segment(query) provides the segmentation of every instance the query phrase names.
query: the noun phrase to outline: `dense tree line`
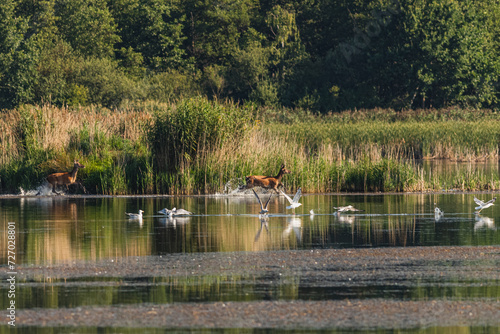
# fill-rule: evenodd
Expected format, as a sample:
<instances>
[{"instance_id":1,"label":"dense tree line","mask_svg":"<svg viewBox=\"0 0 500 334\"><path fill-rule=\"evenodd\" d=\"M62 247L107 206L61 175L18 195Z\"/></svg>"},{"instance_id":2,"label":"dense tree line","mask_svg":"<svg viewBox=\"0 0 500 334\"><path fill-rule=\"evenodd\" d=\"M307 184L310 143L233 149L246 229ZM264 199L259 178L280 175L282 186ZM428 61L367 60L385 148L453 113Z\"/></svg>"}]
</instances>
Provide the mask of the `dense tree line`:
<instances>
[{"instance_id":1,"label":"dense tree line","mask_svg":"<svg viewBox=\"0 0 500 334\"><path fill-rule=\"evenodd\" d=\"M395 109L441 107L453 104L475 107L498 108L500 88L500 6L497 0L377 0L371 1L301 0L46 0L3 0L0 4L0 108L11 108L24 103L45 103L76 105L101 104L112 108L126 101L156 100L165 101L197 95L246 101L262 105L278 105L306 108L323 112L357 108L387 107Z\"/></svg>"}]
</instances>

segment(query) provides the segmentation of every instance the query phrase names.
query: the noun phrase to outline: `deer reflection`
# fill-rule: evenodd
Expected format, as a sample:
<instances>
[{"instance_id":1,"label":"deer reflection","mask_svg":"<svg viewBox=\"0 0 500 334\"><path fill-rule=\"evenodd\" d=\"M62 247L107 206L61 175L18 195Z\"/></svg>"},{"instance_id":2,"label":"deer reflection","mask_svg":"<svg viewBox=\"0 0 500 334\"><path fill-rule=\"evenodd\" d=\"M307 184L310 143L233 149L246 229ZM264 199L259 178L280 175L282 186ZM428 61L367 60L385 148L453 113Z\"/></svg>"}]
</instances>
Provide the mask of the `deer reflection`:
<instances>
[{"instance_id":1,"label":"deer reflection","mask_svg":"<svg viewBox=\"0 0 500 334\"><path fill-rule=\"evenodd\" d=\"M480 216L481 215L476 214L475 216L475 220L474 231L479 230L477 229L488 228L494 230L496 229L494 221L494 219L492 218Z\"/></svg>"},{"instance_id":2,"label":"deer reflection","mask_svg":"<svg viewBox=\"0 0 500 334\"><path fill-rule=\"evenodd\" d=\"M255 237L254 242L257 242L259 239L262 231L265 227L267 233L269 233L268 225L269 219L270 218L266 215L260 215L260 218L261 226L257 233Z\"/></svg>"},{"instance_id":3,"label":"deer reflection","mask_svg":"<svg viewBox=\"0 0 500 334\"><path fill-rule=\"evenodd\" d=\"M302 228L301 226L302 222L300 218L296 217L290 217L286 219L288 224L287 227L283 232L283 238L284 238L288 237L292 230L293 230L297 240L300 243L302 236Z\"/></svg>"}]
</instances>

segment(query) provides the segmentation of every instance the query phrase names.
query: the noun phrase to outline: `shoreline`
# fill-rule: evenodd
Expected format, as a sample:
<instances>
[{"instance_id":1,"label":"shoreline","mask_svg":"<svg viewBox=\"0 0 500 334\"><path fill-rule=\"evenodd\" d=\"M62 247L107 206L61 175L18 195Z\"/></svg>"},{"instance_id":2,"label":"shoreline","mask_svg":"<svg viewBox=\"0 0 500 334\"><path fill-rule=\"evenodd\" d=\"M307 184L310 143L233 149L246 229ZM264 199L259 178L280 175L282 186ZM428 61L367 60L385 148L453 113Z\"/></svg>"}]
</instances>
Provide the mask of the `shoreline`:
<instances>
[{"instance_id":1,"label":"shoreline","mask_svg":"<svg viewBox=\"0 0 500 334\"><path fill-rule=\"evenodd\" d=\"M83 198L81 199L90 198L160 198L183 197L232 197L245 196L249 195L254 196L253 193L246 193L242 192L237 194L213 193L215 194L192 194L188 195L184 194L177 194L173 195L165 194L148 194L114 195L95 194L87 195L70 194L54 195L30 195L8 194L0 194L0 199L12 199L21 198L34 199L38 198L42 199L53 198ZM314 193L302 193L302 196L316 195L337 196L370 196L393 195L414 195L453 194L487 194L498 193L498 190L482 190L474 191L452 190L444 190L442 191L426 191L404 192L336 192Z\"/></svg>"}]
</instances>

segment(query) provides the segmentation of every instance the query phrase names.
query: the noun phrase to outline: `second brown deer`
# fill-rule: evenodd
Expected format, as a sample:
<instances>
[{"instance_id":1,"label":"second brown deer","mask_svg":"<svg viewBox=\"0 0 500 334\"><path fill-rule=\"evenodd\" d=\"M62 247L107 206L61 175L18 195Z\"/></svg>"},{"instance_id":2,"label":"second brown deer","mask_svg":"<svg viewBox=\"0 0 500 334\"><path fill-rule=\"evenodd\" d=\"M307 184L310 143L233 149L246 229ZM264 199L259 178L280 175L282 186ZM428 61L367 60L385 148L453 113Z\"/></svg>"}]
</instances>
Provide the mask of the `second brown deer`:
<instances>
[{"instance_id":1,"label":"second brown deer","mask_svg":"<svg viewBox=\"0 0 500 334\"><path fill-rule=\"evenodd\" d=\"M47 176L47 180L52 186L52 192L59 195L59 193L55 190L58 185L67 187L65 188L69 191L68 186L76 183L82 187L84 192L86 193L85 187L82 186L80 182L76 182L77 171L81 168L85 168L85 165L80 164L78 160L74 160L74 166L71 172L66 172L54 173Z\"/></svg>"},{"instance_id":2,"label":"second brown deer","mask_svg":"<svg viewBox=\"0 0 500 334\"><path fill-rule=\"evenodd\" d=\"M285 164L282 164L279 172L277 176L268 176L252 175L246 177L246 188L249 189L257 186L265 188L269 188L274 189L278 194L278 186L284 186L281 182L283 175L291 173L292 172L285 168Z\"/></svg>"}]
</instances>

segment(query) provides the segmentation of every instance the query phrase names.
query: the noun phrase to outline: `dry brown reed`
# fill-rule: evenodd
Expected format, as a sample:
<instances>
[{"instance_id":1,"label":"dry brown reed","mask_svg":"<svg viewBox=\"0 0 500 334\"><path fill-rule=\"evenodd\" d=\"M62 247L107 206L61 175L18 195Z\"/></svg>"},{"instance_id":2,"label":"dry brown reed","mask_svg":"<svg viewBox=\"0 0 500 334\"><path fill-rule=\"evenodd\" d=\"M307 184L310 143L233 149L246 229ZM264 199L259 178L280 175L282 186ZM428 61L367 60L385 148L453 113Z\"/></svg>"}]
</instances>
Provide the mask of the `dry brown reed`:
<instances>
[{"instance_id":1,"label":"dry brown reed","mask_svg":"<svg viewBox=\"0 0 500 334\"><path fill-rule=\"evenodd\" d=\"M12 111L4 112L0 112L0 165L5 164L20 157L21 153L21 148L19 144L19 139L18 135L17 126L19 123L19 113L16 109Z\"/></svg>"},{"instance_id":2,"label":"dry brown reed","mask_svg":"<svg viewBox=\"0 0 500 334\"><path fill-rule=\"evenodd\" d=\"M116 136L133 141L141 140L144 135L144 125L153 121L150 112L129 110L121 111L113 111L93 106L82 108L57 107L48 105L42 106L25 106L0 114L0 147L2 154L0 164L5 164L16 159L21 155L20 138L20 121L35 123L32 135L39 148L45 150L51 150L62 153L68 149L71 141L78 141L81 129L86 129L91 142L97 136Z\"/></svg>"}]
</instances>

